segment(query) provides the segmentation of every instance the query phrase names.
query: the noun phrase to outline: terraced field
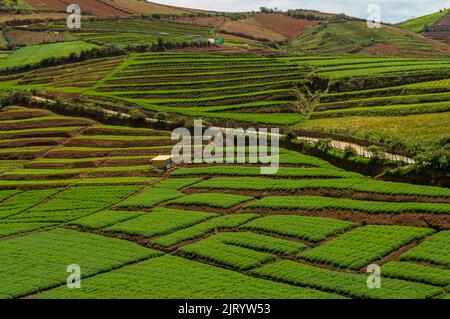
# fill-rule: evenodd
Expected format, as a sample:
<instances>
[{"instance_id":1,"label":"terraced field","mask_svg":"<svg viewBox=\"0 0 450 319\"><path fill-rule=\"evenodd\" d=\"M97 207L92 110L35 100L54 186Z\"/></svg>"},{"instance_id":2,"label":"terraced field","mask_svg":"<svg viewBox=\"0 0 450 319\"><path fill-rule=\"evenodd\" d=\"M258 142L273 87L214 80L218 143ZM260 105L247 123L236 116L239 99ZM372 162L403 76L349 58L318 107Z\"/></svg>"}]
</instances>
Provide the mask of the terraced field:
<instances>
[{"instance_id":1,"label":"terraced field","mask_svg":"<svg viewBox=\"0 0 450 319\"><path fill-rule=\"evenodd\" d=\"M142 54L133 55L120 66L98 86L92 94L99 96L117 99L122 101L134 103L148 110L173 112L189 116L196 116L277 124L292 124L297 122L302 118L295 112L295 96L290 90L293 86L303 82L306 75L306 70L293 64L266 57L234 55L211 55L172 53Z\"/></svg>"},{"instance_id":2,"label":"terraced field","mask_svg":"<svg viewBox=\"0 0 450 319\"><path fill-rule=\"evenodd\" d=\"M321 158L301 153L296 139L280 148L280 168L275 174L261 175L267 157L242 148L218 148L214 151L232 151L237 159L255 160L250 163L211 164L201 160L177 165L166 172L153 168L150 161L154 156L170 154L175 142L163 127L188 126L194 117L218 127L278 127L284 132L325 143L324 137L383 145L410 157L425 152L448 151L450 119L450 63L443 45L387 26L369 41L373 32L363 33L367 38L348 35L363 23L295 20L295 28L282 22L283 15L260 13L258 23L275 30L284 38L299 37L290 44L274 44L269 48L254 40L251 45L226 40L225 46L206 44L208 39L218 36L212 26L200 26L187 15L177 23L175 17L156 19L143 16L82 19L82 30L67 32L65 21L57 20L7 27L18 32L60 34L74 41L29 46L10 52L0 51L0 103L0 142L0 276L5 284L0 286L0 298L278 298L435 299L448 298L449 276L450 188L386 181L361 174L367 171L354 164L306 146L302 149ZM108 0L99 4L122 16L146 10L155 4ZM83 289L68 289L65 283L69 264L79 264ZM367 266L375 264L381 267L382 287L374 289L367 287ZM94 48L105 50L91 58L76 56L82 51ZM204 20L243 24L227 15ZM55 57L73 57L70 63L58 64L50 62ZM34 66L16 73L6 69L26 65ZM380 174L377 165L368 160L372 175ZM372 55L335 55L349 51ZM298 53L313 52L326 55L306 56ZM317 43L332 36L335 42ZM443 158L441 167L449 167Z\"/></svg>"},{"instance_id":3,"label":"terraced field","mask_svg":"<svg viewBox=\"0 0 450 319\"><path fill-rule=\"evenodd\" d=\"M446 188L377 181L356 173L341 169L321 159L284 149L280 150L280 170L273 176L254 176L259 164L245 165L237 169L236 165L191 163L164 172L152 169L148 161L152 156L169 153L173 143L167 131L106 125L88 119L62 116L44 109L9 106L0 111L0 255L0 276L8 280L0 288L0 298L32 297L37 298L230 298L439 298L444 297L449 283L448 236L450 228L450 191ZM77 263L82 269L82 289L69 289L65 286L66 266ZM382 288L372 289L367 288L365 270L372 262L382 266ZM248 150L235 149L236 156L244 156Z\"/></svg>"},{"instance_id":4,"label":"terraced field","mask_svg":"<svg viewBox=\"0 0 450 319\"><path fill-rule=\"evenodd\" d=\"M159 38L166 42L175 43L191 43L195 41L206 42L206 39L212 36L212 31L209 27L193 26L167 22L149 18L138 19L130 18L123 18L119 19L103 19L83 21L83 26L81 31L72 31L71 35L81 40L102 45L121 47L121 48L142 46L156 44ZM59 21L33 25L33 29L48 30L63 32L67 30L66 21Z\"/></svg>"},{"instance_id":5,"label":"terraced field","mask_svg":"<svg viewBox=\"0 0 450 319\"><path fill-rule=\"evenodd\" d=\"M445 140L449 134L441 128L448 127L450 110L449 97L449 60L426 60L371 57L351 58L341 58L309 57L293 59L300 62L315 66L317 76L330 82L330 90L325 94L321 96L320 101L310 115L310 121L303 123L297 127L310 131L323 132L350 136L356 138L367 139L384 144L400 144L403 148L413 152L418 149L425 149L434 143ZM405 130L417 133L415 134L404 134ZM292 57L286 60L293 61Z\"/></svg>"},{"instance_id":6,"label":"terraced field","mask_svg":"<svg viewBox=\"0 0 450 319\"><path fill-rule=\"evenodd\" d=\"M85 96L106 101L119 101L154 113L161 112L175 113L181 116L210 118L220 121L233 121L283 126L294 126L308 131L334 133L385 143L396 142L406 144L408 148L426 145L446 137L440 128L448 125L450 110L448 84L450 77L450 62L446 59L391 58L370 56L351 57L272 57L250 54L200 54L167 52L135 54L125 57L95 59L63 66L44 68L18 75L0 76L0 87L11 88L42 88L52 91L74 93L84 92ZM302 95L302 88L312 81L322 86L319 103L308 106L298 97ZM419 133L419 139L403 133L393 123L400 122ZM361 121L362 116L368 120Z\"/></svg>"},{"instance_id":7,"label":"terraced field","mask_svg":"<svg viewBox=\"0 0 450 319\"><path fill-rule=\"evenodd\" d=\"M172 143L167 132L145 129L125 130L121 127L105 126L88 119L59 116L49 111L10 106L1 113L5 119L0 121L0 157L3 161L3 171L0 183L2 188L21 187L37 187L91 184L145 184L156 177L148 168L149 156L161 154L171 147Z\"/></svg>"}]
</instances>

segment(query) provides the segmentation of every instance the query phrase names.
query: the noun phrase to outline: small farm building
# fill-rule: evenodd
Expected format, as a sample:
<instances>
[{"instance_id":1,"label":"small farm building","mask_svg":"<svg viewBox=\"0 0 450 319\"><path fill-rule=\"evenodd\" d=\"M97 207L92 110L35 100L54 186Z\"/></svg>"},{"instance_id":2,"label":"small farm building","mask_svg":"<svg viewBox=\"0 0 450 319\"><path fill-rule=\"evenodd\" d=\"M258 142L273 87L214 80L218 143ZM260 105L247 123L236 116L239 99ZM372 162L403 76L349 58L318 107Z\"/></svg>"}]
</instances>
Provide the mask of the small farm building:
<instances>
[{"instance_id":1,"label":"small farm building","mask_svg":"<svg viewBox=\"0 0 450 319\"><path fill-rule=\"evenodd\" d=\"M174 165L173 160L173 156L171 155L159 155L151 160L152 166L152 167L157 169L166 170L170 169Z\"/></svg>"}]
</instances>

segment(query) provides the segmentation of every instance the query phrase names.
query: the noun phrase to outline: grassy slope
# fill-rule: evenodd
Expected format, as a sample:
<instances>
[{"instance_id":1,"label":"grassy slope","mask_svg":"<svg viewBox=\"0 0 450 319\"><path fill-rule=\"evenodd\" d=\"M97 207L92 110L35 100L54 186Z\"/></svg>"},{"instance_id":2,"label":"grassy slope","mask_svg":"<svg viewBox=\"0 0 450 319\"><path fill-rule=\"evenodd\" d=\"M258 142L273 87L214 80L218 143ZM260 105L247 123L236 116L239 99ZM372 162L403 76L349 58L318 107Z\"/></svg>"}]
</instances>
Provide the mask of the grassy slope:
<instances>
[{"instance_id":1,"label":"grassy slope","mask_svg":"<svg viewBox=\"0 0 450 319\"><path fill-rule=\"evenodd\" d=\"M450 9L446 9L448 10L443 10L435 13L420 17L411 19L404 22L400 23L400 26L413 32L414 32L418 33L423 32L426 27L429 27L436 23L439 19L443 17L447 14L450 14Z\"/></svg>"},{"instance_id":2,"label":"grassy slope","mask_svg":"<svg viewBox=\"0 0 450 319\"><path fill-rule=\"evenodd\" d=\"M290 42L285 48L296 53L317 55L322 54L341 54L358 53L391 55L424 57L444 55L448 47L442 45L434 41L431 41L423 37L395 27L384 25L379 29L372 29L368 28L365 22L346 21L344 22L334 22L324 23L315 27L309 28L296 39Z\"/></svg>"},{"instance_id":3,"label":"grassy slope","mask_svg":"<svg viewBox=\"0 0 450 319\"><path fill-rule=\"evenodd\" d=\"M395 116L391 117L387 116L362 117L356 116L336 118L320 119L313 119L303 124L300 128L317 131L324 131L322 130L341 133L349 133L356 136L365 137L366 135L379 138L385 136L394 138L409 144L420 145L426 145L444 137L444 127L450 127L450 113L439 113L437 114L424 114L405 116ZM405 134L405 132L420 132L420 134Z\"/></svg>"},{"instance_id":4,"label":"grassy slope","mask_svg":"<svg viewBox=\"0 0 450 319\"><path fill-rule=\"evenodd\" d=\"M97 46L81 41L72 41L70 42L64 42L48 44L36 45L24 47L16 51L6 59L0 63L0 69L36 64L42 60L51 57L66 57L73 53L79 53L84 50L88 50Z\"/></svg>"}]
</instances>

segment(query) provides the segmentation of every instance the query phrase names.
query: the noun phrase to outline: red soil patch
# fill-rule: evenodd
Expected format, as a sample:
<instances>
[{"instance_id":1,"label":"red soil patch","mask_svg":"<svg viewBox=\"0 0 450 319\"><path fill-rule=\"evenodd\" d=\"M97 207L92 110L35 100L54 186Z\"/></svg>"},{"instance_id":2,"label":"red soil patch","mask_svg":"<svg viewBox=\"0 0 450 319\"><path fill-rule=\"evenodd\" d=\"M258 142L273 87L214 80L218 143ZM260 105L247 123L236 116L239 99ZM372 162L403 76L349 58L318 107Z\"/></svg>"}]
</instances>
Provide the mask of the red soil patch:
<instances>
[{"instance_id":1,"label":"red soil patch","mask_svg":"<svg viewBox=\"0 0 450 319\"><path fill-rule=\"evenodd\" d=\"M56 145L61 142L65 140L64 138L36 138L30 139L24 138L26 139L12 140L6 140L0 141L0 148L17 148L21 147L42 146L49 146Z\"/></svg>"},{"instance_id":2,"label":"red soil patch","mask_svg":"<svg viewBox=\"0 0 450 319\"><path fill-rule=\"evenodd\" d=\"M283 41L287 39L287 37L275 31L268 28L261 23L253 17L251 17L246 19L237 21L231 21L224 24L220 29L221 32L227 33L256 40L265 41Z\"/></svg>"},{"instance_id":3,"label":"red soil patch","mask_svg":"<svg viewBox=\"0 0 450 319\"><path fill-rule=\"evenodd\" d=\"M168 132L154 130L156 131L148 130L141 130L138 128L126 130L115 129L111 128L105 128L97 127L93 126L95 127L90 127L84 130L83 133L85 135L130 135L153 136L170 136L172 135Z\"/></svg>"},{"instance_id":4,"label":"red soil patch","mask_svg":"<svg viewBox=\"0 0 450 319\"><path fill-rule=\"evenodd\" d=\"M71 38L68 34L62 33L39 32L20 30L12 30L5 33L12 40L15 45L27 45L45 43L50 43L58 41L67 40Z\"/></svg>"},{"instance_id":5,"label":"red soil patch","mask_svg":"<svg viewBox=\"0 0 450 319\"><path fill-rule=\"evenodd\" d=\"M48 111L35 109L36 110L25 110L27 111L19 110L15 110L3 112L0 113L0 120L14 120L30 118L35 117L39 117L46 116L50 114Z\"/></svg>"},{"instance_id":6,"label":"red soil patch","mask_svg":"<svg viewBox=\"0 0 450 319\"><path fill-rule=\"evenodd\" d=\"M64 1L56 0L26 0L27 3L31 6L38 9L49 9L57 11L65 11L68 5L69 4L62 2Z\"/></svg>"},{"instance_id":7,"label":"red soil patch","mask_svg":"<svg viewBox=\"0 0 450 319\"><path fill-rule=\"evenodd\" d=\"M0 123L0 130L8 130L42 128L54 127L73 126L81 126L90 125L95 122L87 119L63 119L59 120L55 119L43 119L39 121L14 122L6 123Z\"/></svg>"},{"instance_id":8,"label":"red soil patch","mask_svg":"<svg viewBox=\"0 0 450 319\"><path fill-rule=\"evenodd\" d=\"M253 17L266 27L285 36L289 38L295 38L304 31L307 27L318 25L319 21L300 19L293 18L282 14L271 13L269 14L257 14Z\"/></svg>"},{"instance_id":9,"label":"red soil patch","mask_svg":"<svg viewBox=\"0 0 450 319\"><path fill-rule=\"evenodd\" d=\"M72 147L92 147L99 148L103 147L108 148L115 147L119 148L136 147L143 147L160 146L169 145L173 142L169 139L160 139L138 140L118 140L90 139L76 138L78 139L73 139L64 144L65 146Z\"/></svg>"},{"instance_id":10,"label":"red soil patch","mask_svg":"<svg viewBox=\"0 0 450 319\"><path fill-rule=\"evenodd\" d=\"M396 45L391 43L376 43L372 45L367 47L366 47L359 52L360 53L372 55L381 55L398 56L400 53Z\"/></svg>"},{"instance_id":11,"label":"red soil patch","mask_svg":"<svg viewBox=\"0 0 450 319\"><path fill-rule=\"evenodd\" d=\"M165 19L164 20L176 23L201 26L206 26L214 28L219 28L226 23L230 21L230 19L226 17L213 16L211 17L179 17L175 18Z\"/></svg>"},{"instance_id":12,"label":"red soil patch","mask_svg":"<svg viewBox=\"0 0 450 319\"><path fill-rule=\"evenodd\" d=\"M80 6L82 13L91 13L96 15L105 16L125 16L129 14L126 10L122 9L109 0L78 0L76 3ZM27 0L28 4L36 8L43 9L47 9L57 11L65 11L67 7L72 2L65 0Z\"/></svg>"}]
</instances>

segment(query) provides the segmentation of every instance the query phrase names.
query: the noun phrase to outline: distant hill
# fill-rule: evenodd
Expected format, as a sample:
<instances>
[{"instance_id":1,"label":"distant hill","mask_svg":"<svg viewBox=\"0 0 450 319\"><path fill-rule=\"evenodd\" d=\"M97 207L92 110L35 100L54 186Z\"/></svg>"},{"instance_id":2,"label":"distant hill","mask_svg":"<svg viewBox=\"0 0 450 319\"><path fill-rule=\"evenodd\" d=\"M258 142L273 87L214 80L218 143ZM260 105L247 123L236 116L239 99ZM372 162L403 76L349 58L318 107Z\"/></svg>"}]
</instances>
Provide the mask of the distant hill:
<instances>
[{"instance_id":1,"label":"distant hill","mask_svg":"<svg viewBox=\"0 0 450 319\"><path fill-rule=\"evenodd\" d=\"M177 7L159 4L142 0L78 0L76 3L81 6L82 12L89 12L95 15L102 16L124 16L134 14L185 14L207 12L202 10L181 8ZM38 10L65 11L69 2L63 0L20 0L26 3L31 7Z\"/></svg>"},{"instance_id":2,"label":"distant hill","mask_svg":"<svg viewBox=\"0 0 450 319\"><path fill-rule=\"evenodd\" d=\"M331 20L307 29L298 37L290 42L285 46L288 50L303 54L350 54L354 53L384 55L408 57L427 57L450 56L450 48L446 45L406 30L401 29L394 26L384 25L380 28L369 29L365 22L343 20L337 21Z\"/></svg>"}]
</instances>

